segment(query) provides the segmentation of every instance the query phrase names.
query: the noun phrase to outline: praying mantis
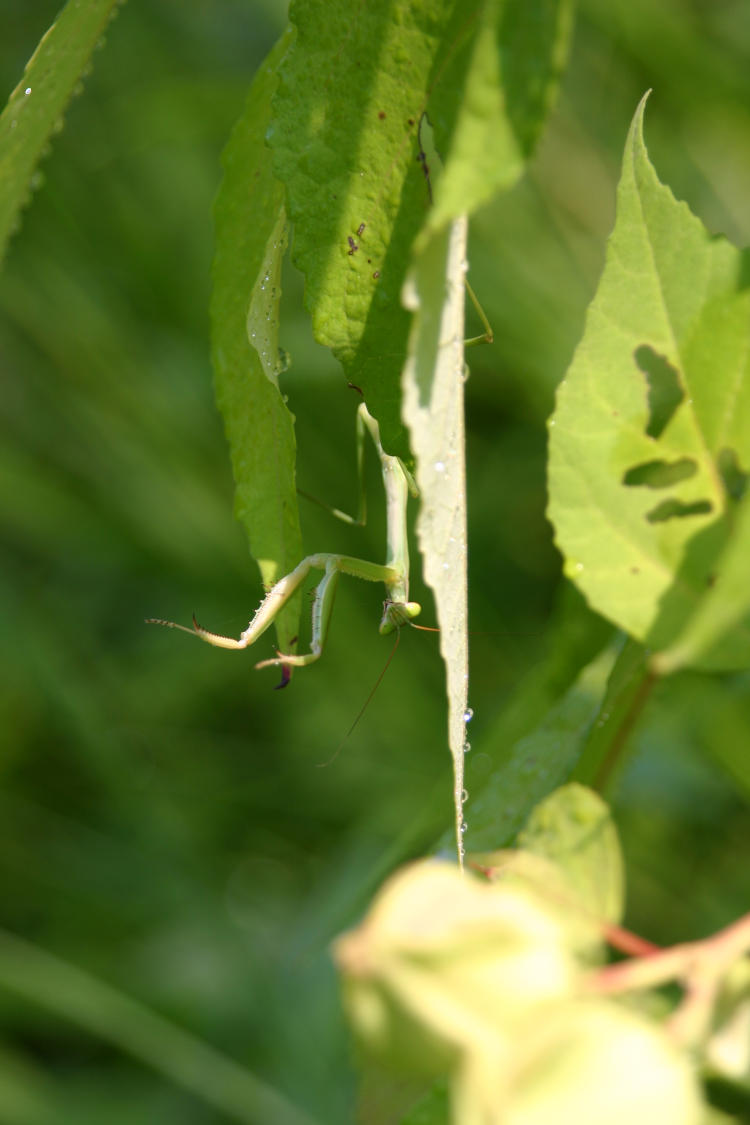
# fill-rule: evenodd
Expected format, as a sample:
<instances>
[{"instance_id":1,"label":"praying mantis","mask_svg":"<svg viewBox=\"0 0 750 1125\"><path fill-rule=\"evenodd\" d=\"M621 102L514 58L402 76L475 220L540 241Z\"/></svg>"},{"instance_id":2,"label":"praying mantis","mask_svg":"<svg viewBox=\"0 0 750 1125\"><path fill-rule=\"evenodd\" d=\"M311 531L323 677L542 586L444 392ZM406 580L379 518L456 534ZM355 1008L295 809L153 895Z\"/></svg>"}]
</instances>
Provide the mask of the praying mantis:
<instances>
[{"instance_id":1,"label":"praying mantis","mask_svg":"<svg viewBox=\"0 0 750 1125\"><path fill-rule=\"evenodd\" d=\"M216 647L241 651L253 645L273 623L279 612L304 582L311 571L322 570L323 575L315 590L312 611L310 651L300 654L277 652L276 656L256 663L255 669L281 665L287 669L309 665L319 659L323 651L330 622L337 585L341 574L385 584L386 594L379 629L380 635L387 635L412 622L422 610L419 603L409 600L409 558L407 532L407 507L409 495L418 496L416 484L401 460L386 453L381 444L378 424L362 402L357 411L357 437L358 463L361 472L362 451L365 435L369 433L379 457L386 499L386 525L387 543L385 564L380 564L338 553L318 553L307 556L289 573L276 582L266 594L248 625L238 639L207 630L193 618L193 628L162 619L150 618L147 622L187 632ZM361 500L360 515L356 520L334 509L334 514L350 523L363 523Z\"/></svg>"},{"instance_id":2,"label":"praying mantis","mask_svg":"<svg viewBox=\"0 0 750 1125\"><path fill-rule=\"evenodd\" d=\"M379 629L380 635L387 635L414 621L421 611L419 603L409 600L409 560L407 530L408 495L419 496L419 489L402 460L385 452L381 442L378 423L362 402L357 411L357 456L360 479L365 434L369 433L379 458L386 500L387 559L381 564L342 554L325 552L308 555L290 572L277 581L267 592L245 630L236 638L211 631L199 624L194 615L192 627L150 617L147 622L187 632L216 647L241 651L253 645L274 622L280 612L314 570L324 571L315 591L312 610L310 650L304 653L278 652L274 657L256 662L255 669L280 665L285 670L280 686L286 686L293 668L306 666L318 660L324 649L340 574L385 584L386 594ZM419 153L417 159L421 164L431 203L435 165L440 165L439 153L432 153L431 126L427 114L423 112L418 129ZM481 320L483 333L463 341L463 347L493 341L492 328L463 271L462 284ZM361 493L359 517L354 519L335 509L333 514L349 523L363 524L364 501ZM432 174L428 160L428 148L433 168Z\"/></svg>"}]
</instances>

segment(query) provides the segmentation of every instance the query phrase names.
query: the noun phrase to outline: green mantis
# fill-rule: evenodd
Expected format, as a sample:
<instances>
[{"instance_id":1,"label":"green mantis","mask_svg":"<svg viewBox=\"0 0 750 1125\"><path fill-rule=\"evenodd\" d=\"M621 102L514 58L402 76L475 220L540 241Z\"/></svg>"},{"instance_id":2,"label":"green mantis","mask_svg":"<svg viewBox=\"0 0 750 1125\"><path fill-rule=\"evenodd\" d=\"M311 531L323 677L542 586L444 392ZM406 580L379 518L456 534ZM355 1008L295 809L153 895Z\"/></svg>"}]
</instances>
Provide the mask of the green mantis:
<instances>
[{"instance_id":1,"label":"green mantis","mask_svg":"<svg viewBox=\"0 0 750 1125\"><path fill-rule=\"evenodd\" d=\"M381 443L378 425L363 403L357 413L358 459L360 463L365 432L369 432L379 457L386 499L387 551L384 565L337 553L318 553L307 556L288 574L283 577L267 592L246 629L237 639L207 630L194 619L192 628L161 619L148 619L147 623L163 625L193 634L213 646L240 651L253 645L273 623L277 615L313 570L323 570L323 576L316 588L313 604L310 651L302 654L278 652L275 657L258 662L255 667L283 666L289 669L308 665L319 659L324 647L339 578L343 574L385 584L386 592L379 632L386 635L411 622L422 610L419 604L409 600L409 561L406 518L409 493L416 497L417 489L412 477L399 459L384 452ZM334 513L351 523L361 523L364 519L353 520L342 513Z\"/></svg>"}]
</instances>

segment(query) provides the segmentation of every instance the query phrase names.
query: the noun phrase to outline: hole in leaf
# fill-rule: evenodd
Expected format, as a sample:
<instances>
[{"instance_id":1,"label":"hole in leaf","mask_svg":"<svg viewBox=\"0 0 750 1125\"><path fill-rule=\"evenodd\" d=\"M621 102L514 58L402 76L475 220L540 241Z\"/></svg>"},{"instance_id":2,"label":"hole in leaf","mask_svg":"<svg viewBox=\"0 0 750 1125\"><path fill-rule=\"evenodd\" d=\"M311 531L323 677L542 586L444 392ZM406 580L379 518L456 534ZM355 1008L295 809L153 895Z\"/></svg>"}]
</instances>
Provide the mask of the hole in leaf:
<instances>
[{"instance_id":1,"label":"hole in leaf","mask_svg":"<svg viewBox=\"0 0 750 1125\"><path fill-rule=\"evenodd\" d=\"M740 468L736 451L726 447L719 454L717 460L718 469L728 496L733 500L737 501L741 499L745 492L749 475Z\"/></svg>"},{"instance_id":2,"label":"hole in leaf","mask_svg":"<svg viewBox=\"0 0 750 1125\"><path fill-rule=\"evenodd\" d=\"M682 458L672 462L661 460L655 460L642 463L627 470L623 477L623 483L627 486L643 486L655 489L665 488L695 475L697 468L696 462L690 458Z\"/></svg>"},{"instance_id":3,"label":"hole in leaf","mask_svg":"<svg viewBox=\"0 0 750 1125\"><path fill-rule=\"evenodd\" d=\"M691 503L685 503L675 499L664 500L647 514L646 519L651 523L665 522L673 518L682 518L710 513L713 505L707 500L696 501Z\"/></svg>"},{"instance_id":4,"label":"hole in leaf","mask_svg":"<svg viewBox=\"0 0 750 1125\"><path fill-rule=\"evenodd\" d=\"M646 377L648 386L649 420L645 432L653 438L658 438L665 429L684 397L684 393L680 385L678 373L667 361L664 357L655 352L650 346L644 345L636 349L634 357L638 366Z\"/></svg>"}]
</instances>

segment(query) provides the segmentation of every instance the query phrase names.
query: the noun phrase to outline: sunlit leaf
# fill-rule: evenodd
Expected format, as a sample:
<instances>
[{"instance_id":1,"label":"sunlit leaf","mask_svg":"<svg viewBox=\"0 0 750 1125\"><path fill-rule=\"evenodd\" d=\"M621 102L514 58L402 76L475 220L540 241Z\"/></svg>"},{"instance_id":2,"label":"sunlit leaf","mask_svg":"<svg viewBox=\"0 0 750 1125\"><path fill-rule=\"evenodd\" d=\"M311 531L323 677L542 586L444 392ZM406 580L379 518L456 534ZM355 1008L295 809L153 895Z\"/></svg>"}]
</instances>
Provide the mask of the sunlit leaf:
<instances>
[{"instance_id":1,"label":"sunlit leaf","mask_svg":"<svg viewBox=\"0 0 750 1125\"><path fill-rule=\"evenodd\" d=\"M472 209L518 175L539 124L558 70L568 5L560 0L536 0L521 17L518 2L505 6L498 0L471 0L460 6L449 0L353 5L346 0L292 3L289 15L298 35L283 68L269 140L275 154L275 173L287 186L289 212L295 226L293 258L306 277L306 298L317 340L332 348L351 382L363 390L388 452L409 455L400 412L400 375L406 353L409 318L399 302L413 242L424 221L431 195L418 134L423 113L429 112L446 165L446 180L432 220L433 229ZM502 85L506 65L511 77L507 91ZM519 80L533 73L533 83Z\"/></svg>"},{"instance_id":2,"label":"sunlit leaf","mask_svg":"<svg viewBox=\"0 0 750 1125\"><path fill-rule=\"evenodd\" d=\"M750 661L750 628L744 618L750 605L750 586L744 581L743 567L750 544L750 524L742 497L750 461L750 380L748 374L750 315L750 256L709 233L657 178L643 144L643 101L629 133L618 194L617 215L599 288L589 310L584 336L558 394L556 412L550 424L549 512L567 571L594 607L654 650L678 644L663 660L664 671L688 662L705 667L743 667Z\"/></svg>"}]
</instances>

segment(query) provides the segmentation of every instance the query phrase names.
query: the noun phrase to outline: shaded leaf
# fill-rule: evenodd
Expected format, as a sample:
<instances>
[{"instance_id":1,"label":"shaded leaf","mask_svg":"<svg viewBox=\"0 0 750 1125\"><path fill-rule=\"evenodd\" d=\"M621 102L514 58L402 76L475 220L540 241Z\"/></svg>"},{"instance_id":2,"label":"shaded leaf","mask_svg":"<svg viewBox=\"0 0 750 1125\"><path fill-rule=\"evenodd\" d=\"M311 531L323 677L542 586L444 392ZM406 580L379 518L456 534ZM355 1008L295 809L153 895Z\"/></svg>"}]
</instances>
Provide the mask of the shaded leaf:
<instances>
[{"instance_id":1,"label":"shaded leaf","mask_svg":"<svg viewBox=\"0 0 750 1125\"><path fill-rule=\"evenodd\" d=\"M48 149L51 137L61 128L65 110L89 64L90 59L117 7L120 0L69 0L42 39L0 116L0 261L4 254L8 239L18 224L20 212L31 193L35 168Z\"/></svg>"},{"instance_id":2,"label":"shaded leaf","mask_svg":"<svg viewBox=\"0 0 750 1125\"><path fill-rule=\"evenodd\" d=\"M245 527L266 588L295 567L302 554L296 491L294 420L279 388L278 318L281 263L286 245L286 222L283 187L274 179L265 138L279 62L288 47L289 34L280 41L257 74L244 110L223 154L224 177L215 204L216 247L213 268L214 287L211 304L212 350L217 401L224 418L236 485L236 514ZM298 631L299 594L278 614L275 623L280 650L289 652Z\"/></svg>"}]
</instances>

